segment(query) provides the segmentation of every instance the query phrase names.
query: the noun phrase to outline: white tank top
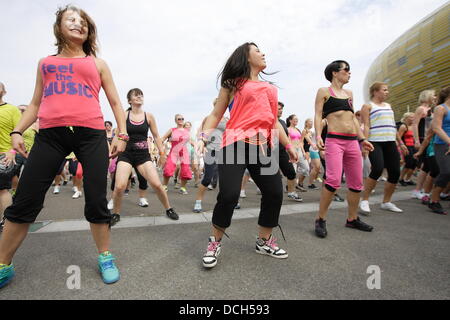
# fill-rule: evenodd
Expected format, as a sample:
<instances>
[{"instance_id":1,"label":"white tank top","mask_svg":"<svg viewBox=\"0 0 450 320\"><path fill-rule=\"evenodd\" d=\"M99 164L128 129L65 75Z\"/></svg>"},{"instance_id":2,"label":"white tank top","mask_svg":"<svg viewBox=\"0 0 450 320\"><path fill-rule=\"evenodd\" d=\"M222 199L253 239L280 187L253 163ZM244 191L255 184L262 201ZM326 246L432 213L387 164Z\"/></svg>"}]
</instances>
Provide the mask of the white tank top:
<instances>
[{"instance_id":1,"label":"white tank top","mask_svg":"<svg viewBox=\"0 0 450 320\"><path fill-rule=\"evenodd\" d=\"M394 113L389 103L385 103L382 105L377 105L370 101L371 108L370 117L370 125L369 136L368 140L375 142L385 142L396 141L396 133L397 131L395 123Z\"/></svg>"}]
</instances>

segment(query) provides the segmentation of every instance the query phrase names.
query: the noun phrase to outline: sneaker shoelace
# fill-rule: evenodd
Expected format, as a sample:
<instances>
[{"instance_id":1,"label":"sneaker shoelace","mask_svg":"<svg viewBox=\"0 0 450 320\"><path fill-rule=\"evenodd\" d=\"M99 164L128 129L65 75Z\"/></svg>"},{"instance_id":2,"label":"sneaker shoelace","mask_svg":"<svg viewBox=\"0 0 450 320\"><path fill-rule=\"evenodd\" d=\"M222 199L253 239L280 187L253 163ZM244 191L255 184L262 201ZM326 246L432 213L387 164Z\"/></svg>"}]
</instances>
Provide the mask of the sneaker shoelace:
<instances>
[{"instance_id":1,"label":"sneaker shoelace","mask_svg":"<svg viewBox=\"0 0 450 320\"><path fill-rule=\"evenodd\" d=\"M103 260L101 263L102 270L110 269L114 268L114 263L112 262L116 259L115 258L111 256L107 256L106 259L108 260Z\"/></svg>"},{"instance_id":2,"label":"sneaker shoelace","mask_svg":"<svg viewBox=\"0 0 450 320\"><path fill-rule=\"evenodd\" d=\"M215 241L217 242L209 242L206 255L214 255L217 250L218 246L219 248L220 242Z\"/></svg>"},{"instance_id":3,"label":"sneaker shoelace","mask_svg":"<svg viewBox=\"0 0 450 320\"><path fill-rule=\"evenodd\" d=\"M276 238L272 236L269 240L267 240L265 244L276 251L277 250L279 249L277 242L277 239Z\"/></svg>"}]
</instances>

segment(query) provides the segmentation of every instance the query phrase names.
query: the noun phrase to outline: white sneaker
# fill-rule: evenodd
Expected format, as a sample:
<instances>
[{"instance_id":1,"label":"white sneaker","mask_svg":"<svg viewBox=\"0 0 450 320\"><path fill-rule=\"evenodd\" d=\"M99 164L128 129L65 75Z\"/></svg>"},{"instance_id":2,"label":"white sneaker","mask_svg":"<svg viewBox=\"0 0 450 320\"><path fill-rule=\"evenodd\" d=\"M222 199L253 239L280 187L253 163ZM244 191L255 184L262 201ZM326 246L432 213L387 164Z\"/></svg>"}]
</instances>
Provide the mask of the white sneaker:
<instances>
[{"instance_id":1,"label":"white sneaker","mask_svg":"<svg viewBox=\"0 0 450 320\"><path fill-rule=\"evenodd\" d=\"M359 212L364 215L369 215L371 211L370 209L369 202L366 200L362 200L359 205Z\"/></svg>"},{"instance_id":2,"label":"white sneaker","mask_svg":"<svg viewBox=\"0 0 450 320\"><path fill-rule=\"evenodd\" d=\"M75 186L73 187L72 188L72 192L75 192L73 193L78 192L78 188Z\"/></svg>"},{"instance_id":3,"label":"white sneaker","mask_svg":"<svg viewBox=\"0 0 450 320\"><path fill-rule=\"evenodd\" d=\"M209 239L207 250L202 259L203 265L206 268L213 268L217 263L218 256L220 255L221 249L221 245L220 241L216 241L215 237L211 236Z\"/></svg>"},{"instance_id":4,"label":"white sneaker","mask_svg":"<svg viewBox=\"0 0 450 320\"><path fill-rule=\"evenodd\" d=\"M81 197L82 196L82 192L80 191L79 191L75 192L75 193L72 197L73 199L77 199Z\"/></svg>"},{"instance_id":5,"label":"white sneaker","mask_svg":"<svg viewBox=\"0 0 450 320\"><path fill-rule=\"evenodd\" d=\"M107 205L107 207L109 210L113 210L114 207L113 200L112 198L111 201L110 199Z\"/></svg>"},{"instance_id":6,"label":"white sneaker","mask_svg":"<svg viewBox=\"0 0 450 320\"><path fill-rule=\"evenodd\" d=\"M213 190L214 189L212 185L210 185L212 184L208 185L208 190Z\"/></svg>"},{"instance_id":7,"label":"white sneaker","mask_svg":"<svg viewBox=\"0 0 450 320\"><path fill-rule=\"evenodd\" d=\"M423 198L424 194L422 191L420 191L414 190L411 195L411 196L413 199L417 199L421 200Z\"/></svg>"},{"instance_id":8,"label":"white sneaker","mask_svg":"<svg viewBox=\"0 0 450 320\"><path fill-rule=\"evenodd\" d=\"M404 210L400 209L392 203L390 202L386 203L382 203L381 205L381 209L393 212L404 212L402 211Z\"/></svg>"},{"instance_id":9,"label":"white sneaker","mask_svg":"<svg viewBox=\"0 0 450 320\"><path fill-rule=\"evenodd\" d=\"M240 198L246 198L246 195L245 190L241 190L240 194Z\"/></svg>"},{"instance_id":10,"label":"white sneaker","mask_svg":"<svg viewBox=\"0 0 450 320\"><path fill-rule=\"evenodd\" d=\"M53 192L53 194L59 194L60 192L60 186L56 185L55 186Z\"/></svg>"},{"instance_id":11,"label":"white sneaker","mask_svg":"<svg viewBox=\"0 0 450 320\"><path fill-rule=\"evenodd\" d=\"M303 199L297 194L299 193L293 192L292 193L288 193L288 198L294 201L299 202L303 202Z\"/></svg>"},{"instance_id":12,"label":"white sneaker","mask_svg":"<svg viewBox=\"0 0 450 320\"><path fill-rule=\"evenodd\" d=\"M141 207L148 207L149 205L149 204L146 198L139 198L139 203L137 204Z\"/></svg>"},{"instance_id":13,"label":"white sneaker","mask_svg":"<svg viewBox=\"0 0 450 320\"><path fill-rule=\"evenodd\" d=\"M268 255L272 257L280 259L284 259L288 258L288 253L284 250L278 247L278 245L276 242L276 238L275 238L271 235L268 240L264 239L257 238L256 247L256 252L263 255Z\"/></svg>"}]
</instances>

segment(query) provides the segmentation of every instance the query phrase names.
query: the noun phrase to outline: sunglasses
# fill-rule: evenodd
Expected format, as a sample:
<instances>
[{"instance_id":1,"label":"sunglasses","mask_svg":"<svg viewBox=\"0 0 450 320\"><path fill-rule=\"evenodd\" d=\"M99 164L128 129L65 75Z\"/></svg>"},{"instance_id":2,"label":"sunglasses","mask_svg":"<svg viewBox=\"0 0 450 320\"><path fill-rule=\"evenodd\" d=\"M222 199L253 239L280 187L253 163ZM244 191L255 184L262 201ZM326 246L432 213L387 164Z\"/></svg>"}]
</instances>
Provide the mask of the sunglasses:
<instances>
[{"instance_id":1,"label":"sunglasses","mask_svg":"<svg viewBox=\"0 0 450 320\"><path fill-rule=\"evenodd\" d=\"M351 71L350 70L350 68L351 67L347 66L343 68L338 69L340 70L339 71L345 70L347 72Z\"/></svg>"},{"instance_id":2,"label":"sunglasses","mask_svg":"<svg viewBox=\"0 0 450 320\"><path fill-rule=\"evenodd\" d=\"M183 120L184 122L184 118L177 118L177 120Z\"/></svg>"}]
</instances>

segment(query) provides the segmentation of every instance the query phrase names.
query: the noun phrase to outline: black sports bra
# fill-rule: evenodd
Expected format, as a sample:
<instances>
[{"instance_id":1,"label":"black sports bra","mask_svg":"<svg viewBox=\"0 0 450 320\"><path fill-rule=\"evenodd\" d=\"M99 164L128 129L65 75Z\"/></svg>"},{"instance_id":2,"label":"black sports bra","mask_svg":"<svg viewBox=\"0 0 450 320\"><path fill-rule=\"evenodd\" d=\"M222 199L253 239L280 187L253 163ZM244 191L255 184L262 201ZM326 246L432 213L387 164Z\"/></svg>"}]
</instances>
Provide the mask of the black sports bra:
<instances>
[{"instance_id":1,"label":"black sports bra","mask_svg":"<svg viewBox=\"0 0 450 320\"><path fill-rule=\"evenodd\" d=\"M349 98L343 99L334 97L334 93L330 86L329 90L330 92L330 96L328 100L324 103L323 108L323 113L322 118L326 118L329 114L339 111L349 111L353 113L355 113L354 112L352 108L352 100Z\"/></svg>"}]
</instances>

